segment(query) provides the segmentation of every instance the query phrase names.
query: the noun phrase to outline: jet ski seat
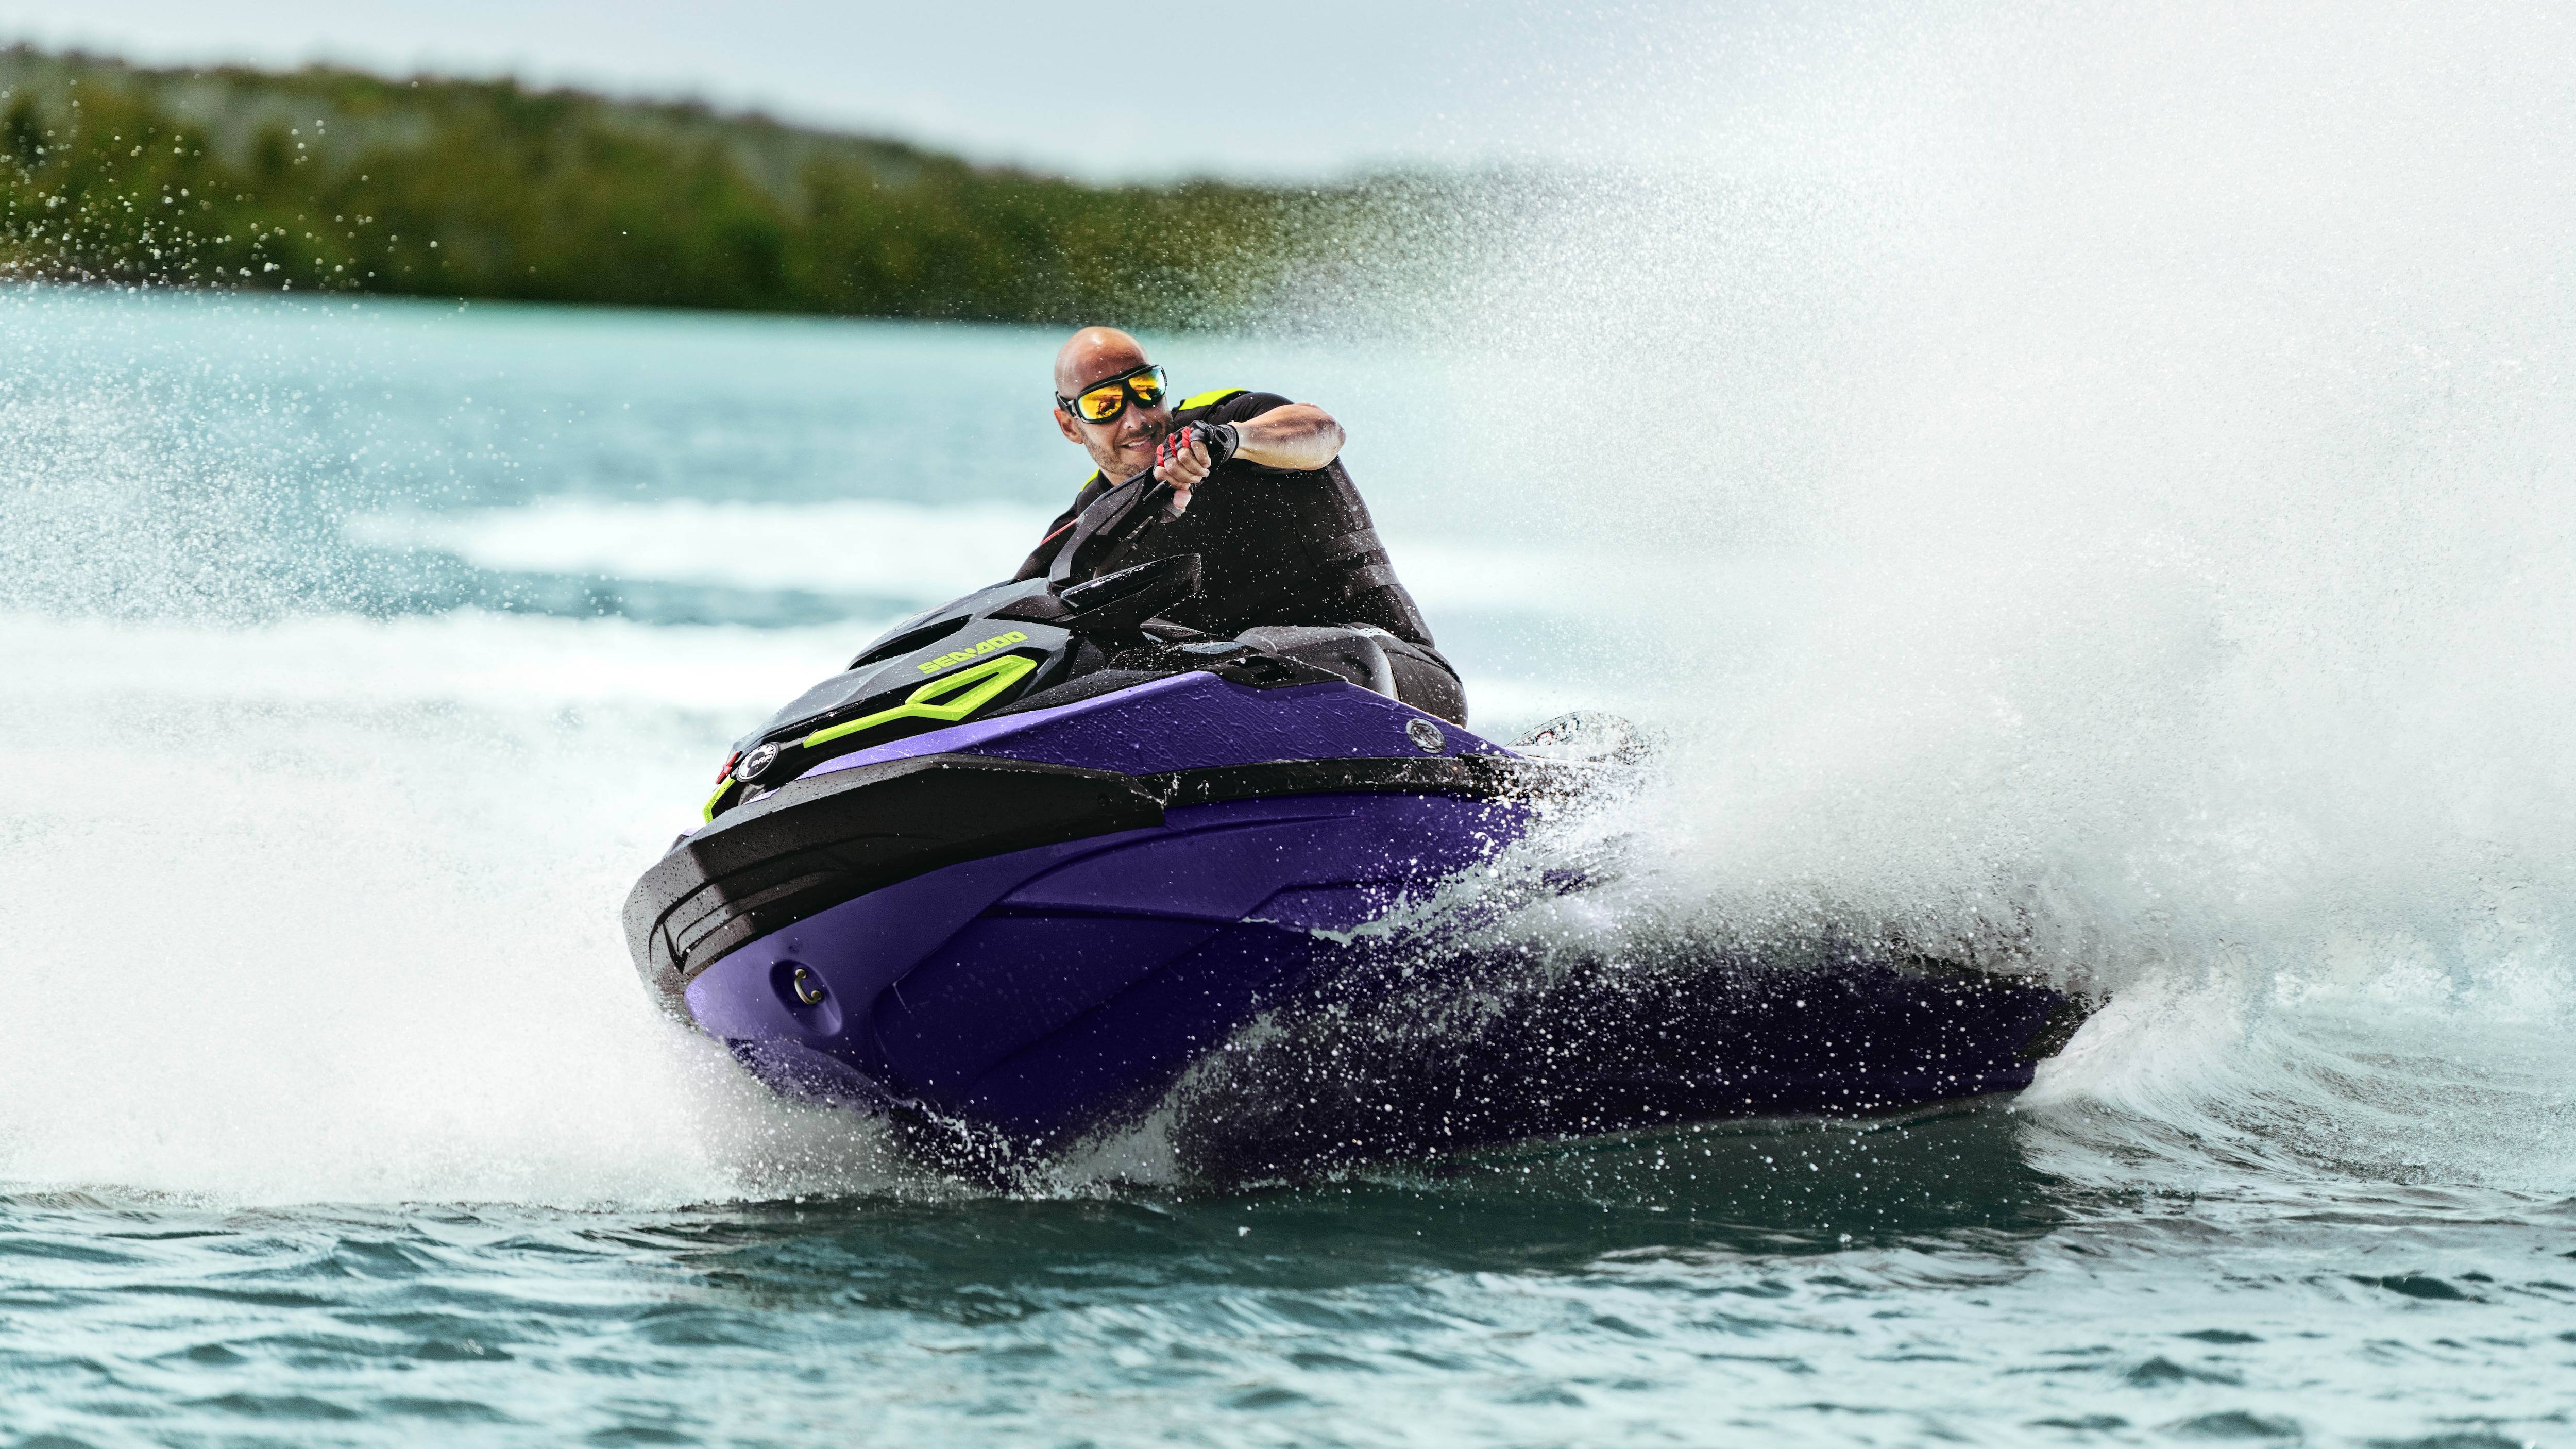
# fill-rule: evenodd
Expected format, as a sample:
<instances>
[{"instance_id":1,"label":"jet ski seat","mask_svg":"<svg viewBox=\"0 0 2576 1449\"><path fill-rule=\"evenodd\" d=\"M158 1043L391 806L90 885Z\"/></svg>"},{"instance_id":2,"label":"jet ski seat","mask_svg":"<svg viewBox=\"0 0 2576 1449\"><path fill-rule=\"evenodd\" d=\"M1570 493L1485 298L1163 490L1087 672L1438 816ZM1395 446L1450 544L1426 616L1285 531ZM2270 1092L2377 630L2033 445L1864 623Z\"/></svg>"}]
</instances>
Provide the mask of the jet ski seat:
<instances>
[{"instance_id":1,"label":"jet ski seat","mask_svg":"<svg viewBox=\"0 0 2576 1449\"><path fill-rule=\"evenodd\" d=\"M1467 723L1463 690L1446 665L1376 625L1357 624L1334 626L1259 626L1243 631L1236 639L1259 650L1336 674L1354 684L1462 726Z\"/></svg>"}]
</instances>

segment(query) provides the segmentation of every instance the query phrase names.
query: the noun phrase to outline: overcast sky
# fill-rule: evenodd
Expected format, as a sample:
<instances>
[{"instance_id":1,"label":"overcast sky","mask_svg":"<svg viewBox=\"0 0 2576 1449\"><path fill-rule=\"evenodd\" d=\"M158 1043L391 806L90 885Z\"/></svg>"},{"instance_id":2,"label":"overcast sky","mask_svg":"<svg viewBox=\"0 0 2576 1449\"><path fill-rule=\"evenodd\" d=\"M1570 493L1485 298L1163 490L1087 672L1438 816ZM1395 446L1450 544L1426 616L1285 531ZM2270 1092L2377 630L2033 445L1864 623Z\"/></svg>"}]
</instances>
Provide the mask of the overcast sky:
<instances>
[{"instance_id":1,"label":"overcast sky","mask_svg":"<svg viewBox=\"0 0 2576 1449\"><path fill-rule=\"evenodd\" d=\"M979 4L775 3L721 6L672 0L374 0L240 0L84 0L80 6L0 0L0 36L160 63L335 61L380 70L516 76L634 95L696 97L809 123L902 136L986 160L1011 161L1102 179L1200 172L1277 178L1330 176L1388 163L1449 164L1589 155L1670 144L1683 111L1718 98L1724 5L1547 6L1522 0L1313 0L1254 6L979 0ZM1648 105L1630 104L1648 74L1659 78Z\"/></svg>"}]
</instances>

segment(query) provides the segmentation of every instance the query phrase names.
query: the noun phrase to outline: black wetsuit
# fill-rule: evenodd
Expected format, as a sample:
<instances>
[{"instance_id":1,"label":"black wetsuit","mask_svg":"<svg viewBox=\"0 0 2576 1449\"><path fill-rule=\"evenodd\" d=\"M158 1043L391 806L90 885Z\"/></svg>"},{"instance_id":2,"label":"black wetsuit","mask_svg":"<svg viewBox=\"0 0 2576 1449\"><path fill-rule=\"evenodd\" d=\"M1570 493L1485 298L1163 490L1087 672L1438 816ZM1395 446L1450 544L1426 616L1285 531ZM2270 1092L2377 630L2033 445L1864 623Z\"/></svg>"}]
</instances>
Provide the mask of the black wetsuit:
<instances>
[{"instance_id":1,"label":"black wetsuit","mask_svg":"<svg viewBox=\"0 0 2576 1449\"><path fill-rule=\"evenodd\" d=\"M1397 579L1364 503L1339 458L1311 472L1273 468L1237 458L1214 470L1194 493L1190 509L1178 518L1159 517L1135 530L1113 527L1131 503L1162 510L1159 502L1139 495L1160 490L1150 474L1115 486L1096 471L1014 577L1054 576L1077 582L1162 557L1196 553L1202 560L1203 593L1164 611L1169 621L1222 638L1259 626L1367 626L1384 634L1400 698L1463 724L1466 707L1453 670L1439 654L1418 606ZM1184 398L1173 413L1175 426L1194 421L1240 423L1289 403L1279 395L1230 389Z\"/></svg>"}]
</instances>

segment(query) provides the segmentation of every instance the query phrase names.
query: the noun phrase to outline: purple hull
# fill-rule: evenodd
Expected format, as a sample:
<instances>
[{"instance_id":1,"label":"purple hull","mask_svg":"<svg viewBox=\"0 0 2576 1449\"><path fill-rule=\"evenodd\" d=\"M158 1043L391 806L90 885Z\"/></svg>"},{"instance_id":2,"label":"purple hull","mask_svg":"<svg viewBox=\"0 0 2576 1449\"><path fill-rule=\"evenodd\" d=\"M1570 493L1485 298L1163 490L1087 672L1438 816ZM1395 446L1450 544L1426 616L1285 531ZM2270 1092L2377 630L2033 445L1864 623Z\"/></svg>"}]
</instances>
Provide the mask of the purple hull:
<instances>
[{"instance_id":1,"label":"purple hull","mask_svg":"<svg viewBox=\"0 0 2576 1449\"><path fill-rule=\"evenodd\" d=\"M1643 986L1634 973L1537 972L1513 958L1357 929L1429 894L1522 836L1531 799L1582 771L1527 760L1385 697L1339 682L1258 689L1200 672L918 735L838 757L690 835L638 885L626 918L640 968L665 998L780 1092L959 1126L982 1139L1042 1153L1135 1115L1264 1012L1311 1025L1240 1044L1207 1073L1206 1156L1250 1171L1293 1170L1301 1162L1728 1117L1884 1110L2023 1086L2082 1011L2046 989L1831 955L1804 963L1682 962ZM1414 1029L1453 996L1513 1003L1473 1029Z\"/></svg>"},{"instance_id":2,"label":"purple hull","mask_svg":"<svg viewBox=\"0 0 2576 1449\"><path fill-rule=\"evenodd\" d=\"M1017 851L908 880L834 907L730 954L687 986L689 1012L702 1029L728 1042L780 1044L791 1088L819 1095L891 1096L992 1126L1013 1137L1050 1143L1160 1092L1186 1067L1264 1009L1282 1002L1348 949L1318 931L1345 932L1486 856L1515 830L1514 811L1485 802L1405 795L1339 795L1203 805L1170 810L1164 827ZM844 1064L870 1085L858 1087L811 1058Z\"/></svg>"}]
</instances>

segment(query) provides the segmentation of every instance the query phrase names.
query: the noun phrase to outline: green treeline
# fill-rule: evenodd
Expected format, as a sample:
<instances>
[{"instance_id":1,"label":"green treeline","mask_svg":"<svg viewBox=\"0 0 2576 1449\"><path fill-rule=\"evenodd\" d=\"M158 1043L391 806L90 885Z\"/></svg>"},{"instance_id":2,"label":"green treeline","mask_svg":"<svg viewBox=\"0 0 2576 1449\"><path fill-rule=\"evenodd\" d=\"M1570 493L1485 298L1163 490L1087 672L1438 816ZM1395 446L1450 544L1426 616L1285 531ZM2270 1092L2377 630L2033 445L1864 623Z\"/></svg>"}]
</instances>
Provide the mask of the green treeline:
<instances>
[{"instance_id":1,"label":"green treeline","mask_svg":"<svg viewBox=\"0 0 2576 1449\"><path fill-rule=\"evenodd\" d=\"M0 274L204 285L941 318L1063 322L1113 317L1150 325L1195 325L1237 318L1343 262L1369 204L1363 194L1194 182L1170 187L1096 186L969 163L898 143L821 133L687 105L623 103L572 91L530 92L509 81L392 80L350 71L149 70L20 48L0 54Z\"/></svg>"}]
</instances>

